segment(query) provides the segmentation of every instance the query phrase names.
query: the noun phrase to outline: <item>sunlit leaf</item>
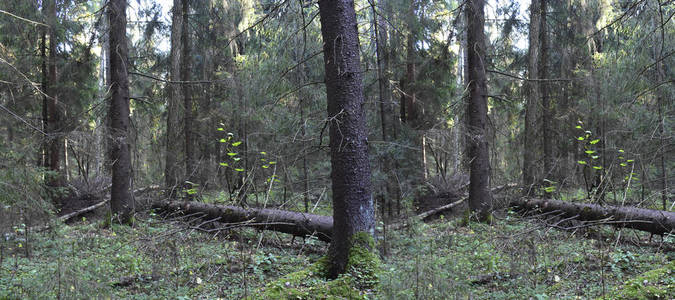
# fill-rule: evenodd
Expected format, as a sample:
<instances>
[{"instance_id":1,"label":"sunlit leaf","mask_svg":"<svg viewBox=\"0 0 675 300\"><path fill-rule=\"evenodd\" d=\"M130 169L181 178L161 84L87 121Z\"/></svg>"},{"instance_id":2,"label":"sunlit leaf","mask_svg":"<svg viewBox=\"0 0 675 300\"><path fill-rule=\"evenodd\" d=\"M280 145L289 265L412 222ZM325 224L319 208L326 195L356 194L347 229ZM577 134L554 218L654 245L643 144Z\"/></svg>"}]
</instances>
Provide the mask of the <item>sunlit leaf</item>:
<instances>
[{"instance_id":1,"label":"sunlit leaf","mask_svg":"<svg viewBox=\"0 0 675 300\"><path fill-rule=\"evenodd\" d=\"M625 163L620 163L620 166L625 167L628 165Z\"/></svg>"},{"instance_id":2,"label":"sunlit leaf","mask_svg":"<svg viewBox=\"0 0 675 300\"><path fill-rule=\"evenodd\" d=\"M599 170L603 168L600 166L593 166L594 169Z\"/></svg>"},{"instance_id":3,"label":"sunlit leaf","mask_svg":"<svg viewBox=\"0 0 675 300\"><path fill-rule=\"evenodd\" d=\"M597 144L600 140L598 139L596 139L589 142L591 145Z\"/></svg>"},{"instance_id":4,"label":"sunlit leaf","mask_svg":"<svg viewBox=\"0 0 675 300\"><path fill-rule=\"evenodd\" d=\"M276 164L276 161L270 161L269 164L272 165Z\"/></svg>"},{"instance_id":5,"label":"sunlit leaf","mask_svg":"<svg viewBox=\"0 0 675 300\"><path fill-rule=\"evenodd\" d=\"M586 150L585 153L588 154L592 154L596 152L597 151L591 150Z\"/></svg>"},{"instance_id":6,"label":"sunlit leaf","mask_svg":"<svg viewBox=\"0 0 675 300\"><path fill-rule=\"evenodd\" d=\"M585 139L584 137L580 136L581 137L577 137L577 140L582 141Z\"/></svg>"},{"instance_id":7,"label":"sunlit leaf","mask_svg":"<svg viewBox=\"0 0 675 300\"><path fill-rule=\"evenodd\" d=\"M239 172L243 172L245 170L242 168L235 168L235 171Z\"/></svg>"},{"instance_id":8,"label":"sunlit leaf","mask_svg":"<svg viewBox=\"0 0 675 300\"><path fill-rule=\"evenodd\" d=\"M576 129L581 129L583 128L579 125L575 126Z\"/></svg>"},{"instance_id":9,"label":"sunlit leaf","mask_svg":"<svg viewBox=\"0 0 675 300\"><path fill-rule=\"evenodd\" d=\"M230 165L227 163L222 162L221 161L220 166L226 167Z\"/></svg>"},{"instance_id":10,"label":"sunlit leaf","mask_svg":"<svg viewBox=\"0 0 675 300\"><path fill-rule=\"evenodd\" d=\"M266 169L270 167L267 165L262 165L262 168Z\"/></svg>"},{"instance_id":11,"label":"sunlit leaf","mask_svg":"<svg viewBox=\"0 0 675 300\"><path fill-rule=\"evenodd\" d=\"M229 156L234 156L238 155L238 153L230 152L226 154Z\"/></svg>"},{"instance_id":12,"label":"sunlit leaf","mask_svg":"<svg viewBox=\"0 0 675 300\"><path fill-rule=\"evenodd\" d=\"M587 164L587 162L582 160L579 160L578 163L583 165Z\"/></svg>"},{"instance_id":13,"label":"sunlit leaf","mask_svg":"<svg viewBox=\"0 0 675 300\"><path fill-rule=\"evenodd\" d=\"M629 163L631 163L635 161L633 159L629 159L625 161Z\"/></svg>"},{"instance_id":14,"label":"sunlit leaf","mask_svg":"<svg viewBox=\"0 0 675 300\"><path fill-rule=\"evenodd\" d=\"M622 149L619 149L618 152L622 153L626 152Z\"/></svg>"},{"instance_id":15,"label":"sunlit leaf","mask_svg":"<svg viewBox=\"0 0 675 300\"><path fill-rule=\"evenodd\" d=\"M224 131L224 128L220 127L216 129L218 130L216 131Z\"/></svg>"},{"instance_id":16,"label":"sunlit leaf","mask_svg":"<svg viewBox=\"0 0 675 300\"><path fill-rule=\"evenodd\" d=\"M224 139L220 139L219 141L220 143L224 143L227 141Z\"/></svg>"},{"instance_id":17,"label":"sunlit leaf","mask_svg":"<svg viewBox=\"0 0 675 300\"><path fill-rule=\"evenodd\" d=\"M241 141L237 141L237 142L232 143L232 147L233 145L235 147L240 145L241 144L243 143Z\"/></svg>"}]
</instances>

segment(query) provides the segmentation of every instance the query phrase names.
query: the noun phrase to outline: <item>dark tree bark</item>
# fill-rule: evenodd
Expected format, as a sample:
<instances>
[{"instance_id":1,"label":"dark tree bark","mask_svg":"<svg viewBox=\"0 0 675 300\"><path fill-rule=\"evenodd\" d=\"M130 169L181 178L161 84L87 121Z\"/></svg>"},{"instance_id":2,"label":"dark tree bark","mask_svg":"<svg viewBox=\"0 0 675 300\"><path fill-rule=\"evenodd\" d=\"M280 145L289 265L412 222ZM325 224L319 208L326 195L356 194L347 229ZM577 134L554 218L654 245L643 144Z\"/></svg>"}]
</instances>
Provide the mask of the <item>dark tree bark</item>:
<instances>
[{"instance_id":1,"label":"dark tree bark","mask_svg":"<svg viewBox=\"0 0 675 300\"><path fill-rule=\"evenodd\" d=\"M47 46L47 29L43 29L41 41L41 73L41 86L43 94L42 107L42 129L44 132L48 132L48 118L49 120L48 111L49 99L48 95L49 91L48 69ZM46 168L49 168L48 158L48 143L43 140L39 155L39 166ZM42 9L44 14L46 12L46 7L43 5Z\"/></svg>"},{"instance_id":2,"label":"dark tree bark","mask_svg":"<svg viewBox=\"0 0 675 300\"><path fill-rule=\"evenodd\" d=\"M60 166L61 162L61 145L62 145L60 112L57 105L59 97L56 86L57 78L56 53L56 45L58 42L57 33L54 28L57 23L57 0L51 0L44 3L48 8L48 15L49 23L51 27L49 31L49 53L47 74L48 78L47 90L48 100L47 106L48 114L47 124L49 137L48 156L49 166L49 170L54 172L53 178L50 178L49 183L52 186L61 186L64 184Z\"/></svg>"},{"instance_id":3,"label":"dark tree bark","mask_svg":"<svg viewBox=\"0 0 675 300\"><path fill-rule=\"evenodd\" d=\"M166 151L165 178L165 183L167 188L171 189L177 186L184 173L181 169L184 148L180 130L183 113L183 108L181 104L183 100L182 91L182 86L178 83L181 79L182 44L181 40L183 27L182 22L182 2L185 0L174 0L172 11L171 40L170 69L169 71L171 83L168 84L168 96L167 100L168 106ZM170 192L170 196L175 196L175 192Z\"/></svg>"},{"instance_id":4,"label":"dark tree bark","mask_svg":"<svg viewBox=\"0 0 675 300\"><path fill-rule=\"evenodd\" d=\"M619 207L615 206L568 202L556 200L519 198L511 201L511 205L530 210L538 210L542 212L559 212L561 218L573 218L583 221L601 221L600 224L604 223L612 226L625 227L650 232L656 234L663 234L675 230L675 213L666 211L636 208L634 207Z\"/></svg>"},{"instance_id":5,"label":"dark tree bark","mask_svg":"<svg viewBox=\"0 0 675 300\"><path fill-rule=\"evenodd\" d=\"M330 247L331 265L329 269L329 276L334 277L344 272L348 262L348 255L353 243L352 237L357 233L362 232L372 235L374 231L374 214L371 196L370 167L368 157L367 132L363 107L364 101L360 63L359 42L354 2L349 0L320 0L319 5L322 35L324 43L324 57L330 138L331 160L331 174L333 198L333 217L334 221L333 240Z\"/></svg>"},{"instance_id":6,"label":"dark tree bark","mask_svg":"<svg viewBox=\"0 0 675 300\"><path fill-rule=\"evenodd\" d=\"M244 223L237 225L249 226L291 234L297 236L315 236L319 239L330 243L333 229L333 221L331 217L304 213L287 211L274 209L261 209L251 208L247 209L236 206L228 206L208 204L199 202L171 201L158 201L153 204L153 208L173 212L181 212L186 215L195 214L203 214L202 218L206 221L211 220L217 220L223 223Z\"/></svg>"},{"instance_id":7,"label":"dark tree bark","mask_svg":"<svg viewBox=\"0 0 675 300\"><path fill-rule=\"evenodd\" d=\"M188 22L189 4L190 0L182 0L182 9L181 38L180 36L182 54L180 58L181 70L180 74L182 83L181 84L184 103L184 114L185 156L185 176L186 180L190 180L195 171L194 150L193 123L193 108L192 99L190 91L190 87L187 83L190 79L190 52L189 39Z\"/></svg>"},{"instance_id":8,"label":"dark tree bark","mask_svg":"<svg viewBox=\"0 0 675 300\"><path fill-rule=\"evenodd\" d=\"M389 70L389 53L386 46L388 38L387 25L382 16L378 15L375 3L371 3L371 7L373 11L373 21L375 38L377 71L378 76L380 121L381 121L382 139L384 143L384 154L381 162L383 171L387 175L387 179L384 184L382 195L382 210L383 219L385 216L384 209L388 206L390 216L392 213L392 201L399 202L400 193L398 193L396 175L397 172L388 142L393 141L395 137L394 126L393 124L394 110L388 76ZM380 5L383 2L379 1Z\"/></svg>"},{"instance_id":9,"label":"dark tree bark","mask_svg":"<svg viewBox=\"0 0 675 300\"><path fill-rule=\"evenodd\" d=\"M470 0L465 5L467 20L467 44L469 48L467 52L469 70L468 79L470 100L467 108L468 124L468 135L470 168L469 205L472 211L476 212L480 220L485 220L490 216L492 208L492 198L489 189L490 166L486 131L487 117L487 91L485 67L484 1L482 0Z\"/></svg>"},{"instance_id":10,"label":"dark tree bark","mask_svg":"<svg viewBox=\"0 0 675 300\"><path fill-rule=\"evenodd\" d=\"M111 85L110 89L112 93L109 111L110 125L110 134L113 160L112 169L111 206L112 214L122 223L131 223L135 207L131 193L131 181L132 181L130 148L128 136L129 118L129 101L128 60L128 51L126 31L126 8L127 4L126 0L110 0L108 10L110 25L110 59Z\"/></svg>"},{"instance_id":11,"label":"dark tree bark","mask_svg":"<svg viewBox=\"0 0 675 300\"><path fill-rule=\"evenodd\" d=\"M542 80L538 82L541 94L542 112L542 140L544 173L542 179L552 178L551 177L553 173L552 167L553 153L552 144L553 139L551 122L553 121L547 81ZM540 5L540 38L539 49L540 60L539 79L546 79L548 75L548 45L547 20L546 16L547 10L547 0L541 0Z\"/></svg>"},{"instance_id":12,"label":"dark tree bark","mask_svg":"<svg viewBox=\"0 0 675 300\"><path fill-rule=\"evenodd\" d=\"M529 41L528 54L528 77L529 79L526 83L528 91L525 110L525 130L523 138L523 179L524 191L526 195L532 195L535 191L536 176L537 148L537 134L538 104L540 100L540 91L538 83L536 80L540 73L539 69L540 49L540 29L541 23L540 4L540 0L532 0L530 8Z\"/></svg>"}]
</instances>

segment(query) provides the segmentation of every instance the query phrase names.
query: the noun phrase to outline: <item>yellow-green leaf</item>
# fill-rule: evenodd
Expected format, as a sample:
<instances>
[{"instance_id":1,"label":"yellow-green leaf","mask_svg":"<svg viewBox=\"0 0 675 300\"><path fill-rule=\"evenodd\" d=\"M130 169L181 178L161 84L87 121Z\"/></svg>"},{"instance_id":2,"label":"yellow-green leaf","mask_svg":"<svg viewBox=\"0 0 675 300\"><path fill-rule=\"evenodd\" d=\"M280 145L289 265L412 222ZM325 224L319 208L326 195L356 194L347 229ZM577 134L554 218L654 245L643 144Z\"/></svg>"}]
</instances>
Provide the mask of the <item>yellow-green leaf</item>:
<instances>
[{"instance_id":1,"label":"yellow-green leaf","mask_svg":"<svg viewBox=\"0 0 675 300\"><path fill-rule=\"evenodd\" d=\"M587 164L587 162L582 160L579 160L578 163L583 165Z\"/></svg>"},{"instance_id":2,"label":"yellow-green leaf","mask_svg":"<svg viewBox=\"0 0 675 300\"><path fill-rule=\"evenodd\" d=\"M235 147L240 145L241 144L243 143L241 141L237 141L237 142L232 143L232 147L233 145Z\"/></svg>"},{"instance_id":3,"label":"yellow-green leaf","mask_svg":"<svg viewBox=\"0 0 675 300\"><path fill-rule=\"evenodd\" d=\"M595 139L595 140L590 141L591 146L592 145L597 144L600 140L599 139Z\"/></svg>"}]
</instances>

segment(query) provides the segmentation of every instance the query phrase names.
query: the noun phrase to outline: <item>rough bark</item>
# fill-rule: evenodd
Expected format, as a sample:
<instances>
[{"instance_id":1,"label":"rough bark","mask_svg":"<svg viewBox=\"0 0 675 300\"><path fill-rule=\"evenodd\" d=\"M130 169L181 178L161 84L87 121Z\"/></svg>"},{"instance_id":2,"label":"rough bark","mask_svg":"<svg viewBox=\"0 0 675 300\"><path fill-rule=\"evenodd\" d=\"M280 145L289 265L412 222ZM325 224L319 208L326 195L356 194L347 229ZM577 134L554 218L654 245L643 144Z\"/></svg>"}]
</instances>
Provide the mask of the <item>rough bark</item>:
<instances>
[{"instance_id":1,"label":"rough bark","mask_svg":"<svg viewBox=\"0 0 675 300\"><path fill-rule=\"evenodd\" d=\"M330 139L331 159L331 174L333 198L333 217L334 221L333 240L330 247L331 265L329 269L330 278L344 272L347 264L349 251L352 245L352 236L358 232L374 233L374 213L371 195L370 168L368 154L367 130L365 120L364 104L356 14L354 8L354 2L349 0L320 0L319 8L322 35L324 43L324 59Z\"/></svg>"},{"instance_id":2,"label":"rough bark","mask_svg":"<svg viewBox=\"0 0 675 300\"><path fill-rule=\"evenodd\" d=\"M184 149L181 137L180 126L183 113L181 102L183 100L181 85L175 82L181 81L181 68L182 46L181 39L183 26L182 25L182 0L174 0L172 11L171 40L170 67L169 71L171 83L168 83L168 96L167 101L168 105L167 130L165 173L165 183L168 188L176 187L179 183L183 173L181 169L182 154ZM175 197L175 192L170 194Z\"/></svg>"},{"instance_id":3,"label":"rough bark","mask_svg":"<svg viewBox=\"0 0 675 300\"><path fill-rule=\"evenodd\" d=\"M180 70L182 94L184 102L184 127L183 129L185 137L185 176L186 180L190 180L195 170L194 139L192 129L193 131L193 107L189 84L187 83L190 79L190 52L189 41L188 22L189 4L190 0L182 0L182 17L180 41L181 45Z\"/></svg>"},{"instance_id":4,"label":"rough bark","mask_svg":"<svg viewBox=\"0 0 675 300\"><path fill-rule=\"evenodd\" d=\"M552 110L548 90L548 82L543 80L538 82L541 96L542 110L542 136L543 160L544 170L543 179L551 178L553 173L552 166L553 168L552 160L553 162L552 135L551 124L553 120L552 115ZM539 52L540 58L539 79L546 79L548 75L548 51L547 20L546 16L547 10L547 0L541 0L539 13L540 13L540 35Z\"/></svg>"},{"instance_id":5,"label":"rough bark","mask_svg":"<svg viewBox=\"0 0 675 300\"><path fill-rule=\"evenodd\" d=\"M511 201L511 205L523 208L529 210L538 210L542 212L552 212L556 211L560 212L562 218L567 218L576 217L577 220L588 221L604 221L606 224L619 227L625 227L650 232L656 234L663 234L675 230L675 212L645 209L631 207L603 206L595 204L566 202L558 200L518 198Z\"/></svg>"},{"instance_id":6,"label":"rough bark","mask_svg":"<svg viewBox=\"0 0 675 300\"><path fill-rule=\"evenodd\" d=\"M304 213L287 211L274 209L257 209L251 208L247 209L237 206L232 206L216 205L197 202L169 201L159 201L152 204L153 208L174 212L180 212L186 215L195 214L203 214L203 219L208 220L218 219L219 222L228 223L242 223L242 225L251 226L291 234L297 236L315 236L319 239L326 242L332 242L333 222L332 217Z\"/></svg>"},{"instance_id":7,"label":"rough bark","mask_svg":"<svg viewBox=\"0 0 675 300\"><path fill-rule=\"evenodd\" d=\"M111 211L121 223L127 223L131 221L135 209L131 191L131 181L132 181L130 148L128 136L129 118L129 101L128 60L128 50L126 32L126 8L127 4L126 0L110 0L108 10L110 25L110 44L111 98L111 102L108 114L110 119L110 133L113 163L112 168Z\"/></svg>"},{"instance_id":8,"label":"rough bark","mask_svg":"<svg viewBox=\"0 0 675 300\"><path fill-rule=\"evenodd\" d=\"M525 130L523 138L523 179L524 191L526 195L530 195L534 193L536 178L535 172L537 157L537 135L538 103L540 100L540 91L539 86L536 80L530 80L525 83L527 87L527 97L525 111ZM540 1L535 0L531 2L530 11L529 37L528 58L528 79L536 79L539 75L540 28L541 24L540 19Z\"/></svg>"},{"instance_id":9,"label":"rough bark","mask_svg":"<svg viewBox=\"0 0 675 300\"><path fill-rule=\"evenodd\" d=\"M56 53L56 46L58 42L57 32L54 28L57 23L57 4L56 0L51 0L46 3L48 10L48 15L49 23L51 27L49 31L49 39L48 76L48 101L47 105L48 115L47 123L49 138L48 154L49 170L54 172L53 178L50 178L49 183L52 186L63 186L63 181L60 165L61 163L61 141L62 139L60 131L61 123L60 113L58 109L58 95L56 86L57 78Z\"/></svg>"},{"instance_id":10,"label":"rough bark","mask_svg":"<svg viewBox=\"0 0 675 300\"><path fill-rule=\"evenodd\" d=\"M487 91L485 67L484 1L482 0L473 0L466 3L467 25L467 43L469 48L467 54L469 69L468 79L470 100L467 108L468 122L468 135L470 167L469 205L472 211L477 212L480 219L487 219L492 209L492 198L488 189L490 172L489 157L486 132L487 116Z\"/></svg>"}]
</instances>

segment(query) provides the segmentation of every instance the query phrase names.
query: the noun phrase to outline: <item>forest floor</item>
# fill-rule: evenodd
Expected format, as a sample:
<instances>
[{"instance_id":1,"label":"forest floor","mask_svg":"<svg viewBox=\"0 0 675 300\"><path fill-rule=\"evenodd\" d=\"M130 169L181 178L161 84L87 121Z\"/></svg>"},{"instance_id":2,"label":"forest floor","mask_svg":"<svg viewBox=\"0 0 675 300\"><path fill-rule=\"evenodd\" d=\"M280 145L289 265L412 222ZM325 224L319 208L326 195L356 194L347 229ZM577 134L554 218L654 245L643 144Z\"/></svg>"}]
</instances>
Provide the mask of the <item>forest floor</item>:
<instances>
[{"instance_id":1,"label":"forest floor","mask_svg":"<svg viewBox=\"0 0 675 300\"><path fill-rule=\"evenodd\" d=\"M525 217L512 211L503 211L492 226L480 223L465 224L460 217L441 218L429 223L415 222L400 230L388 230L386 237L378 240L383 263L377 299L582 299L603 297L614 300L622 295L629 299L646 295L669 299L675 298L675 236L659 237L632 230L617 230L607 227L585 227L565 231L545 226L541 217ZM147 211L139 214L134 227L107 224L102 216L79 217L73 224L56 226L41 233L26 233L20 225L0 240L0 299L79 299L94 298L131 299L256 298L256 291L266 284L284 275L305 268L326 253L327 244L314 239L294 238L284 234L241 227L223 231L206 232L194 228L204 221L182 218L168 219Z\"/></svg>"}]
</instances>

